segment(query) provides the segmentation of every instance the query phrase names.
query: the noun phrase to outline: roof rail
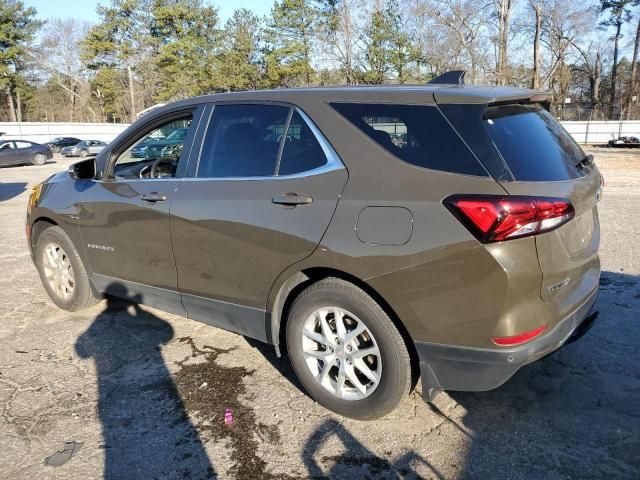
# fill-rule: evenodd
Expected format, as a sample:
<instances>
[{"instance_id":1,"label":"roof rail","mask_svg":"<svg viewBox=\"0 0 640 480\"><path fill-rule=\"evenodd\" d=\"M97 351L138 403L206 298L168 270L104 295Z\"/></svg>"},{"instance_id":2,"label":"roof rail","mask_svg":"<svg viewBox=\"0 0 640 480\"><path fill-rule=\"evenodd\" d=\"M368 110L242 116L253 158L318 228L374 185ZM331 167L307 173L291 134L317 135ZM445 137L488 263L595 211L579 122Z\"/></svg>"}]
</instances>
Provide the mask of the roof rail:
<instances>
[{"instance_id":1,"label":"roof rail","mask_svg":"<svg viewBox=\"0 0 640 480\"><path fill-rule=\"evenodd\" d=\"M434 78L427 83L430 84L445 84L464 85L464 77L466 72L463 70L453 70L444 73Z\"/></svg>"}]
</instances>

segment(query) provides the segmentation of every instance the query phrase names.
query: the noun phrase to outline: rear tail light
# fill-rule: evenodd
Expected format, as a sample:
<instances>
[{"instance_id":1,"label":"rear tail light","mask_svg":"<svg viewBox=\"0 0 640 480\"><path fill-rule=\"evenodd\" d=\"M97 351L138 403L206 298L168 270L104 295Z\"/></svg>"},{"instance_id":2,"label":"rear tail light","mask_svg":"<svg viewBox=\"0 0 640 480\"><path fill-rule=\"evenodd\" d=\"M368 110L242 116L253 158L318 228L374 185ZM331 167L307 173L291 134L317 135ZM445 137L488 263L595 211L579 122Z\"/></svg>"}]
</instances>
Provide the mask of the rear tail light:
<instances>
[{"instance_id":1,"label":"rear tail light","mask_svg":"<svg viewBox=\"0 0 640 480\"><path fill-rule=\"evenodd\" d=\"M557 228L572 219L575 214L574 208L568 199L545 197L516 196L472 195L454 195L445 199L443 203L469 230L478 240L484 243L494 242L529 236L550 231Z\"/></svg>"},{"instance_id":2,"label":"rear tail light","mask_svg":"<svg viewBox=\"0 0 640 480\"><path fill-rule=\"evenodd\" d=\"M542 326L536 328L536 329L513 336L505 337L495 337L491 339L496 345L503 346L515 346L526 342L533 339L543 333L547 329L547 324Z\"/></svg>"}]
</instances>

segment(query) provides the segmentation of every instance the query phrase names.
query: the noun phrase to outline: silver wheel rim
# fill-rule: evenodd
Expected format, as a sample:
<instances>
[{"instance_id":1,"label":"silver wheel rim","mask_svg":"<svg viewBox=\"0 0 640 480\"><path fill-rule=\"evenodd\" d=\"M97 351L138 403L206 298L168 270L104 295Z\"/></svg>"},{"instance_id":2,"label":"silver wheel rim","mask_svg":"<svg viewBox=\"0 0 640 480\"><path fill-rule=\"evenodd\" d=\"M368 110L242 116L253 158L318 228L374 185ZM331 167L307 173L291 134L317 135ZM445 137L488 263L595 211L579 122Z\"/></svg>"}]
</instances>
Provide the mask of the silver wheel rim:
<instances>
[{"instance_id":1,"label":"silver wheel rim","mask_svg":"<svg viewBox=\"0 0 640 480\"><path fill-rule=\"evenodd\" d=\"M44 156L40 154L37 154L35 158L35 163L38 164L44 164L45 162Z\"/></svg>"},{"instance_id":2,"label":"silver wheel rim","mask_svg":"<svg viewBox=\"0 0 640 480\"><path fill-rule=\"evenodd\" d=\"M52 292L62 300L68 300L73 294L75 286L74 273L69 259L66 253L60 246L54 243L50 243L45 246L42 256L42 262L45 278Z\"/></svg>"},{"instance_id":3,"label":"silver wheel rim","mask_svg":"<svg viewBox=\"0 0 640 480\"><path fill-rule=\"evenodd\" d=\"M302 333L302 349L305 363L318 383L336 397L345 400L361 400L371 395L380 383L382 368L381 354L373 334L360 318L346 310L334 306L317 309L304 321Z\"/></svg>"}]
</instances>

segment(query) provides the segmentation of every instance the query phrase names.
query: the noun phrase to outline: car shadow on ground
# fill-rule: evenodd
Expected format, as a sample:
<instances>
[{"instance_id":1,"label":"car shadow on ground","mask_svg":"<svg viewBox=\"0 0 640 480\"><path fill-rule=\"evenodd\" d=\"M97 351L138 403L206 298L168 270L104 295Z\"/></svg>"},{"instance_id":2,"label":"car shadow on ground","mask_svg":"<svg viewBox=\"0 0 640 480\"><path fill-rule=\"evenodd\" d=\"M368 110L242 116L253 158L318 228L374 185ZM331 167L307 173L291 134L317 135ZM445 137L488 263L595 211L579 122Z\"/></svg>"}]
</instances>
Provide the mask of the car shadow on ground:
<instances>
[{"instance_id":1,"label":"car shadow on ground","mask_svg":"<svg viewBox=\"0 0 640 480\"><path fill-rule=\"evenodd\" d=\"M26 189L28 183L22 182L10 183L0 182L0 202L6 201L19 195L23 193Z\"/></svg>"},{"instance_id":2,"label":"car shadow on ground","mask_svg":"<svg viewBox=\"0 0 640 480\"><path fill-rule=\"evenodd\" d=\"M522 369L507 383L495 390L487 392L449 392L450 396L466 411L459 424L432 406L433 410L447 419L453 428L471 432L472 440L466 455L466 478L595 478L640 478L640 418L637 407L640 397L640 356L638 352L640 333L640 276L603 271L598 302L599 317L591 331L575 343L567 344L551 355Z\"/></svg>"},{"instance_id":3,"label":"car shadow on ground","mask_svg":"<svg viewBox=\"0 0 640 480\"><path fill-rule=\"evenodd\" d=\"M172 340L175 334L169 323L129 302L108 298L106 307L78 339L75 346L78 356L92 359L96 366L98 398L97 413L102 424L103 444L99 447L104 449L105 461L103 479L195 478L214 478L215 471L207 455L197 430L190 420L182 400L161 354L161 346ZM110 285L111 292L125 288L119 285Z\"/></svg>"}]
</instances>

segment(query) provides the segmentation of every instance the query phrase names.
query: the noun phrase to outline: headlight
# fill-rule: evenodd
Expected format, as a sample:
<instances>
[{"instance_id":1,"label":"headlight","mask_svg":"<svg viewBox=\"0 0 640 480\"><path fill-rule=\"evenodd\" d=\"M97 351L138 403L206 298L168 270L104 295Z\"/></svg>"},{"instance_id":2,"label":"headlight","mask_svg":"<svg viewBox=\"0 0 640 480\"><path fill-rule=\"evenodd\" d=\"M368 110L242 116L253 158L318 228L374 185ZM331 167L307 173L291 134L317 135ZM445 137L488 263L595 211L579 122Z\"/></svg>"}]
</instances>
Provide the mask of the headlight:
<instances>
[{"instance_id":1,"label":"headlight","mask_svg":"<svg viewBox=\"0 0 640 480\"><path fill-rule=\"evenodd\" d=\"M27 209L27 214L30 214L33 209L37 204L41 194L42 190L42 184L39 184L33 187L29 197Z\"/></svg>"}]
</instances>

